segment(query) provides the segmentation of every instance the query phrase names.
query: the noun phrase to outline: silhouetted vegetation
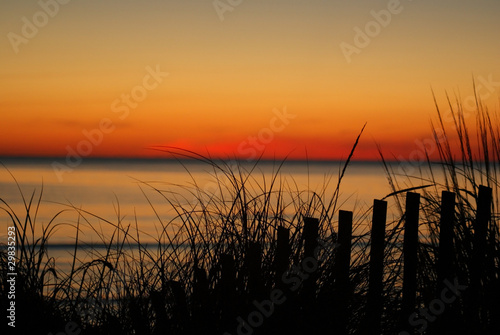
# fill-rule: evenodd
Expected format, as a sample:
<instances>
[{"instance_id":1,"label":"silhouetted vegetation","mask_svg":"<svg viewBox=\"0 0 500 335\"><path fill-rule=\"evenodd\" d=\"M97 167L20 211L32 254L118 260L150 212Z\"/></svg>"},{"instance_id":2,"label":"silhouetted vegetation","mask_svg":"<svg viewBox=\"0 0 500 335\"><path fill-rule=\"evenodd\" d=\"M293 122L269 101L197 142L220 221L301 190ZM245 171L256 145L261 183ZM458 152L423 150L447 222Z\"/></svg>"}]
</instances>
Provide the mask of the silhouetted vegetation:
<instances>
[{"instance_id":1,"label":"silhouetted vegetation","mask_svg":"<svg viewBox=\"0 0 500 335\"><path fill-rule=\"evenodd\" d=\"M60 271L50 253L50 239L59 225L58 212L50 222L39 223L36 218L44 190L24 198L25 213L17 213L2 199L2 209L17 228L17 330L19 334L63 332L70 322L85 334L324 334L396 334L400 332L436 334L495 334L499 332L500 244L498 217L498 178L500 155L500 131L498 120L492 120L486 109L479 103L476 122L477 134L471 135L461 107L450 104L454 121L447 125L438 110L438 127L445 129L446 139L434 142L440 158L438 162L429 159L418 166L418 173L403 175L382 158L393 192L384 198L391 202L386 220L383 201L361 213L342 212L339 200L341 182L357 145L358 137L346 162L339 170L335 185L326 184L319 192L299 189L292 181L280 177L281 162L270 180L256 174L258 162L250 170L179 149L175 154L206 162L217 180L217 191L205 191L194 179L192 185L173 185L167 192L147 183L141 185L157 193L177 215L166 222L152 205L162 229L158 232L154 246L144 243L138 221L134 226L101 218L73 206L79 218L75 226L74 255L70 271ZM100 237L105 249L88 249L85 261L79 258L81 224L92 228ZM6 303L7 254L0 253L0 287L2 306ZM415 215L418 228L414 259L411 254L412 242L405 238L411 215ZM111 236L100 235L94 219L115 229ZM372 218L385 228L372 235ZM413 198L418 210L411 214L407 196ZM175 187L183 188L183 192L175 192ZM39 225L43 225L42 234L38 234ZM455 285L455 294L449 287Z\"/></svg>"}]
</instances>

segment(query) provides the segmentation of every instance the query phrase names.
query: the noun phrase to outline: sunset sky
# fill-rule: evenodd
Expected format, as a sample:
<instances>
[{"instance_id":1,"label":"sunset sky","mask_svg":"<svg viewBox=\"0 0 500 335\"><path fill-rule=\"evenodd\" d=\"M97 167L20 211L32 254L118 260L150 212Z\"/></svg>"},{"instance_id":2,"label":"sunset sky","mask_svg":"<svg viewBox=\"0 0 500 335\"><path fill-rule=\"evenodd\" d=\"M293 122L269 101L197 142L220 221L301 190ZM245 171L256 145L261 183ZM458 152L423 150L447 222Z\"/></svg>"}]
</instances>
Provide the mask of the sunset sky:
<instances>
[{"instance_id":1,"label":"sunset sky","mask_svg":"<svg viewBox=\"0 0 500 335\"><path fill-rule=\"evenodd\" d=\"M251 0L154 0L74 0L8 1L0 2L0 92L0 156L66 156L73 151L83 157L117 156L138 157L159 155L152 147L174 146L219 156L250 158L265 152L264 157L280 157L330 159L346 157L360 129L367 123L356 158L377 159L377 142L388 155L405 156L417 147L414 142L431 137L430 119L435 117L432 89L444 108L446 91L466 104L473 93L472 78L476 81L477 90L490 108L498 111L500 86L500 0L394 1L281 0L273 1Z\"/></svg>"}]
</instances>

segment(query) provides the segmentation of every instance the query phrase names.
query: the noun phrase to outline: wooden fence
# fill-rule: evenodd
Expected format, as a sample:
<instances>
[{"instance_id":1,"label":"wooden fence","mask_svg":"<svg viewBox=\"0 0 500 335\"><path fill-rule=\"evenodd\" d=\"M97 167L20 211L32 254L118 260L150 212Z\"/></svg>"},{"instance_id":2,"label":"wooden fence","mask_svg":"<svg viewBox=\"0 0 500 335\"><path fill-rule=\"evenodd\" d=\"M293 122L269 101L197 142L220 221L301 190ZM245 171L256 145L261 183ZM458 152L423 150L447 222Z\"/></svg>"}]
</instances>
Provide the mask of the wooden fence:
<instances>
[{"instance_id":1,"label":"wooden fence","mask_svg":"<svg viewBox=\"0 0 500 335\"><path fill-rule=\"evenodd\" d=\"M224 254L220 256L220 276L215 287L209 287L205 270L195 267L194 272L191 319L193 323L203 325L198 331L222 330L227 334L269 334L273 333L293 334L330 332L336 334L384 334L388 333L411 334L425 332L431 334L475 333L499 311L497 297L499 290L490 288L499 284L498 255L499 247L491 244L497 241L491 226L492 192L491 188L480 186L477 198L476 215L468 232L472 237L469 264L461 264L457 254L461 252L457 235L458 219L455 193L442 191L438 227L438 243L432 259L435 275L433 283L420 283L419 265L423 247L419 240L419 215L421 211L421 201L419 193L407 192L403 222L402 265L402 278L399 282L400 287L399 306L397 315L385 308L385 302L395 297L387 297L386 271L388 250L387 223L387 201L374 200L370 234L367 290L361 294L366 305L363 311L353 311L351 307L359 297L353 294L354 288L351 282L356 273L352 273L353 212L340 210L334 255L330 273L320 275L315 270L318 255L320 222L315 218L305 217L300 242L302 259L300 271L292 258L291 231L284 227L278 227L273 245L273 283L266 282L261 274L262 246L259 242L247 243L242 274L237 276L235 266L235 255ZM209 290L217 292L215 300L209 298ZM426 285L426 293L421 292L421 285ZM237 280L243 280L246 284L238 286ZM352 324L351 319L357 320L357 324Z\"/></svg>"}]
</instances>

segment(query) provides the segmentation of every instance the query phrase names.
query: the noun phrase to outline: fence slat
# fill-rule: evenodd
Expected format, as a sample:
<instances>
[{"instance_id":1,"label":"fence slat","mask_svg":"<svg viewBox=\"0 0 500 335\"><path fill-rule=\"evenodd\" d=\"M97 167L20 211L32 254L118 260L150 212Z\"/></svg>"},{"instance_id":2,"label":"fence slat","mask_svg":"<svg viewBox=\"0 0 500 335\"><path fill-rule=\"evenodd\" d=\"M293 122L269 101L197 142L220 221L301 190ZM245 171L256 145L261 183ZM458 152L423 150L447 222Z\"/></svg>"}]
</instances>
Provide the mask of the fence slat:
<instances>
[{"instance_id":1,"label":"fence slat","mask_svg":"<svg viewBox=\"0 0 500 335\"><path fill-rule=\"evenodd\" d=\"M304 217L304 227L303 231L304 241L304 260L308 258L314 257L314 251L318 245L319 224L319 220L315 218L308 217ZM309 274L309 279L304 280L303 287L303 296L305 300L304 303L311 303L315 297L317 276L317 272L313 272Z\"/></svg>"},{"instance_id":2,"label":"fence slat","mask_svg":"<svg viewBox=\"0 0 500 335\"><path fill-rule=\"evenodd\" d=\"M248 247L246 258L246 268L248 276L248 291L250 295L255 298L261 298L264 293L263 283L262 279L261 270L261 252L262 252L260 243L256 242L249 242Z\"/></svg>"},{"instance_id":3,"label":"fence slat","mask_svg":"<svg viewBox=\"0 0 500 335\"><path fill-rule=\"evenodd\" d=\"M304 217L304 228L303 232L304 238L304 256L305 258L309 257L313 257L314 253L314 249L316 248L318 244L317 240L318 238L319 220L315 218L309 217Z\"/></svg>"},{"instance_id":4,"label":"fence slat","mask_svg":"<svg viewBox=\"0 0 500 335\"><path fill-rule=\"evenodd\" d=\"M347 211L339 210L339 217L338 240L339 244L337 249L336 266L336 281L338 281L338 289L345 289L349 282L350 255L351 251L352 227L352 219L353 215L351 211Z\"/></svg>"},{"instance_id":5,"label":"fence slat","mask_svg":"<svg viewBox=\"0 0 500 335\"><path fill-rule=\"evenodd\" d=\"M387 202L380 200L374 200L371 236L370 258L369 265L369 287L367 301L367 329L373 334L380 334L380 324L382 313L383 271L383 267L385 243L385 233L387 210Z\"/></svg>"},{"instance_id":6,"label":"fence slat","mask_svg":"<svg viewBox=\"0 0 500 335\"><path fill-rule=\"evenodd\" d=\"M236 317L236 310L234 309L236 288L236 272L235 261L232 255L226 253L222 253L220 257L221 274L220 281L220 295L217 297L221 305L221 318L222 324L227 327L231 327L231 323Z\"/></svg>"},{"instance_id":7,"label":"fence slat","mask_svg":"<svg viewBox=\"0 0 500 335\"><path fill-rule=\"evenodd\" d=\"M442 292L446 289L445 280L452 282L456 274L455 268L454 235L455 213L455 193L447 191L442 191L441 201L439 231L439 243L437 257L437 282L435 296L440 298ZM457 329L456 315L452 306L447 306L442 315L438 317L434 324L431 324L429 332L432 334L442 334L446 332L454 333Z\"/></svg>"},{"instance_id":8,"label":"fence slat","mask_svg":"<svg viewBox=\"0 0 500 335\"><path fill-rule=\"evenodd\" d=\"M473 260L473 265L477 271L472 271L471 276L471 286L474 288L479 285L485 260L488 224L490 220L491 216L492 188L483 186L479 186L479 191L477 203L477 213L476 220L474 224Z\"/></svg>"},{"instance_id":9,"label":"fence slat","mask_svg":"<svg viewBox=\"0 0 500 335\"><path fill-rule=\"evenodd\" d=\"M420 195L417 193L407 192L406 196L405 217L403 252L404 269L403 272L403 291L401 317L401 329L404 329L408 327L408 316L414 311L416 302L417 274L417 260L418 238L418 225L419 215Z\"/></svg>"},{"instance_id":10,"label":"fence slat","mask_svg":"<svg viewBox=\"0 0 500 335\"><path fill-rule=\"evenodd\" d=\"M282 226L278 226L277 232L276 251L274 262L275 280L275 287L284 294L287 298L286 302L275 309L273 317L268 320L270 324L269 333L291 333L294 329L295 324L289 322L289 318L294 318L294 307L297 303L296 296L296 292L292 292L289 285L283 279L290 267L291 246L290 243L290 229L286 228Z\"/></svg>"},{"instance_id":11,"label":"fence slat","mask_svg":"<svg viewBox=\"0 0 500 335\"><path fill-rule=\"evenodd\" d=\"M440 225L439 243L438 256L438 265L437 270L438 276L438 292L440 292L444 286L443 280L447 279L450 280L454 275L453 267L454 261L454 250L453 246L455 213L455 193L446 191L442 191L442 196L441 202Z\"/></svg>"},{"instance_id":12,"label":"fence slat","mask_svg":"<svg viewBox=\"0 0 500 335\"><path fill-rule=\"evenodd\" d=\"M203 330L211 329L212 324L213 320L211 320L210 316L209 295L209 283L206 272L204 269L195 265L193 269L193 289L191 297L192 301L192 311L193 323L195 331L201 332Z\"/></svg>"},{"instance_id":13,"label":"fence slat","mask_svg":"<svg viewBox=\"0 0 500 335\"><path fill-rule=\"evenodd\" d=\"M491 218L492 188L480 185L478 194L476 219L473 226L474 230L472 257L471 271L470 275L469 302L469 311L471 329L481 329L481 318L480 311L482 303L484 299L484 291L481 282L485 276L485 268L487 241L487 237L488 225Z\"/></svg>"},{"instance_id":14,"label":"fence slat","mask_svg":"<svg viewBox=\"0 0 500 335\"><path fill-rule=\"evenodd\" d=\"M290 229L280 226L279 226L277 231L277 235L276 254L274 262L275 272L275 283L278 288L282 288L284 285L282 278L283 275L287 270L289 266L289 261L291 250L289 239Z\"/></svg>"},{"instance_id":15,"label":"fence slat","mask_svg":"<svg viewBox=\"0 0 500 335\"><path fill-rule=\"evenodd\" d=\"M350 211L339 210L338 245L335 260L334 269L335 285L334 296L335 302L334 317L336 320L335 325L336 323L335 333L342 334L347 334L347 325L349 314L348 308L351 288L350 290L349 274L351 250L352 230L352 225L353 213Z\"/></svg>"}]
</instances>

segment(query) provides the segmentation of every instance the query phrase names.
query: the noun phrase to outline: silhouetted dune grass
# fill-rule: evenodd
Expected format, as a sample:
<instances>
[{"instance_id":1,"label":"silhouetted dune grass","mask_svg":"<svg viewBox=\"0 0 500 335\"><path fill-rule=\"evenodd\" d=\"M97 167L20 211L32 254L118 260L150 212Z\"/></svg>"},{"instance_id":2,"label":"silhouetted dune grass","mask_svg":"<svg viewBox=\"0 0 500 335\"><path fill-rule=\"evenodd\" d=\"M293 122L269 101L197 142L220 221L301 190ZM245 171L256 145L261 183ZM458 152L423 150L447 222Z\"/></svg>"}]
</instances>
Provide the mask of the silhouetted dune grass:
<instances>
[{"instance_id":1,"label":"silhouetted dune grass","mask_svg":"<svg viewBox=\"0 0 500 335\"><path fill-rule=\"evenodd\" d=\"M125 224L118 213L115 221L99 217L80 208L70 206L55 214L49 222L39 223L36 219L44 190L25 196L19 189L24 205L24 213L16 213L3 199L1 208L16 227L17 247L17 333L59 333L69 326L81 330L83 334L228 334L308 333L373 334L365 322L372 312L366 307L369 288L372 208L354 214L347 283L342 281L340 263L345 243L339 241L340 186L359 139L359 135L345 164L341 166L334 185L327 182L320 191L301 190L291 179L282 178L280 171L285 161L277 162L274 174L268 179L258 173L258 161L248 169L241 165L217 160L180 149L164 148L180 157L188 157L206 163L217 183L208 191L193 178L190 184L170 185L167 191L143 181L141 185L145 198L153 190L175 213L174 218L166 220L150 201L160 227L153 244L144 242L139 222ZM490 223L486 232L485 261L481 268L486 274L478 280L479 308L467 291L448 307L456 319L445 325L451 333L495 333L500 327L494 316L498 311L500 248L498 217L499 124L478 101L477 134L470 133L462 108L451 103L455 136L451 136L438 107L438 127L445 129L447 139L434 141L440 159L437 163L428 158L416 173L402 175L382 157L393 192L386 197L395 204L389 209L396 213L387 220L383 253L381 334L396 334L410 326L416 332L439 333L442 322L427 320L427 329L405 323L406 316L401 317L403 274L403 251L406 215L404 194L409 190L421 194L417 262L416 311L439 297L439 264L441 196L443 190L455 193L456 199L453 215L453 272L460 282L470 286L475 280L475 226L480 185L489 186L493 191ZM51 237L60 225L70 225L75 229L73 259L70 271L61 272L48 249ZM80 234L82 225L89 227L99 236L102 248L81 248ZM2 306L7 302L7 255L3 247L0 255ZM76 211L78 218L76 225L57 220L66 210ZM99 225L112 227L112 235L102 235ZM478 148L472 148L474 134L477 138ZM438 170L444 178L437 178Z\"/></svg>"}]
</instances>

